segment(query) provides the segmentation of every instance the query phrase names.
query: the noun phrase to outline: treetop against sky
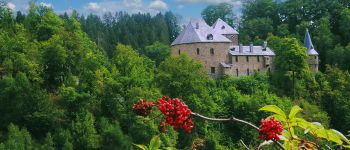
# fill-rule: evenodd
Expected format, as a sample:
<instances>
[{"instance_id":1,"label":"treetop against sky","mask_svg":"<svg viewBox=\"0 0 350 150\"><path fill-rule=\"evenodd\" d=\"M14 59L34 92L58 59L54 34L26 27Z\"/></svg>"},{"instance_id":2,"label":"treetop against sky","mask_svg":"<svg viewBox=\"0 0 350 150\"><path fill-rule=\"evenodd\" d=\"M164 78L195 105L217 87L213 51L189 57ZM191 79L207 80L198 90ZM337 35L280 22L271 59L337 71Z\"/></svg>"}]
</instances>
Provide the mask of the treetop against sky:
<instances>
[{"instance_id":1,"label":"treetop against sky","mask_svg":"<svg viewBox=\"0 0 350 150\"><path fill-rule=\"evenodd\" d=\"M125 11L129 13L139 13L137 12L155 14L159 12L172 11L176 14L183 16L183 20L187 21L191 18L200 18L200 12L207 6L211 4L217 4L225 2L234 5L233 10L235 14L240 15L240 11L242 6L242 0L35 0L36 3L47 6L47 7L51 7L58 13L62 13L66 12L69 13L73 10L77 10L80 14L87 14L91 13L103 15L101 14L108 12ZM16 11L27 11L29 7L27 3L31 0L5 0L10 8Z\"/></svg>"}]
</instances>

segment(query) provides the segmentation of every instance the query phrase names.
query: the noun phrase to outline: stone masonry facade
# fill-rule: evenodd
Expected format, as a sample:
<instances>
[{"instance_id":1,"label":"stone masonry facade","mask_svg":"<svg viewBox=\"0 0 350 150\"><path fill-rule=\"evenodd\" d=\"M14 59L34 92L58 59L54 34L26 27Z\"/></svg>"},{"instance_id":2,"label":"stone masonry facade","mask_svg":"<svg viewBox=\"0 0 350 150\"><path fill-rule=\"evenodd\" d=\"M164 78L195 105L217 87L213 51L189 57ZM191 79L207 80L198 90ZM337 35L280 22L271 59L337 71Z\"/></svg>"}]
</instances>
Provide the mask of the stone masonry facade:
<instances>
[{"instance_id":1,"label":"stone masonry facade","mask_svg":"<svg viewBox=\"0 0 350 150\"><path fill-rule=\"evenodd\" d=\"M249 45L249 46L238 45L238 32L220 19L211 27L206 24L203 20L192 20L184 29L172 44L171 53L173 56L177 56L181 54L186 54L191 58L201 62L209 74L214 77L219 77L224 75L233 76L245 76L252 75L256 72L260 72L264 73L274 71L273 62L275 54L268 46L266 42L260 46ZM309 67L315 74L318 70L318 53L313 48L310 36L307 31L304 41L306 41L310 44L304 46L308 48L309 60Z\"/></svg>"}]
</instances>

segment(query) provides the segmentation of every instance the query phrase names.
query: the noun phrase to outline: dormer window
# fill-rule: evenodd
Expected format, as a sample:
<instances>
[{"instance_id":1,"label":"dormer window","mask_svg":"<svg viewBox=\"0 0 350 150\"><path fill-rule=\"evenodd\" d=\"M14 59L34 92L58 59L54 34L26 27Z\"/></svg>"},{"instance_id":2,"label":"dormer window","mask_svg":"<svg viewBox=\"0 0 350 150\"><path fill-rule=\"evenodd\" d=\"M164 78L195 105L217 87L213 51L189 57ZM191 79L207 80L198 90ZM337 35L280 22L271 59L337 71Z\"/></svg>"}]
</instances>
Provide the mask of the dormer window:
<instances>
[{"instance_id":1,"label":"dormer window","mask_svg":"<svg viewBox=\"0 0 350 150\"><path fill-rule=\"evenodd\" d=\"M222 26L221 28L222 30L225 29L225 26Z\"/></svg>"},{"instance_id":2,"label":"dormer window","mask_svg":"<svg viewBox=\"0 0 350 150\"><path fill-rule=\"evenodd\" d=\"M213 40L213 35L212 34L208 34L207 36L207 40Z\"/></svg>"}]
</instances>

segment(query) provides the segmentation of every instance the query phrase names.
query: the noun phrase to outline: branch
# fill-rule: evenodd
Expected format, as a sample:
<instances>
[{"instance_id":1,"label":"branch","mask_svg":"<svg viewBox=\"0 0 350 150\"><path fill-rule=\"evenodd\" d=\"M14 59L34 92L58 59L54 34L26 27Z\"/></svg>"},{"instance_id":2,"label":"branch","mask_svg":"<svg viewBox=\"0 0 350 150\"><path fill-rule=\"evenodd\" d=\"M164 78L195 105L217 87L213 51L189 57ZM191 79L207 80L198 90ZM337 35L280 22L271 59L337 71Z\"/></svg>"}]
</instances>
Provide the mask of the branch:
<instances>
[{"instance_id":1,"label":"branch","mask_svg":"<svg viewBox=\"0 0 350 150\"><path fill-rule=\"evenodd\" d=\"M248 146L242 141L244 140L240 140L241 144L248 150L250 150Z\"/></svg>"},{"instance_id":2,"label":"branch","mask_svg":"<svg viewBox=\"0 0 350 150\"><path fill-rule=\"evenodd\" d=\"M197 113L191 112L191 115L204 119L209 121L226 122L239 122L250 126L251 127L252 127L257 130L259 130L259 128L253 124L249 122L236 118L232 116L231 118L213 118L207 117ZM281 149L285 150L285 149L282 144L277 141L273 140Z\"/></svg>"}]
</instances>

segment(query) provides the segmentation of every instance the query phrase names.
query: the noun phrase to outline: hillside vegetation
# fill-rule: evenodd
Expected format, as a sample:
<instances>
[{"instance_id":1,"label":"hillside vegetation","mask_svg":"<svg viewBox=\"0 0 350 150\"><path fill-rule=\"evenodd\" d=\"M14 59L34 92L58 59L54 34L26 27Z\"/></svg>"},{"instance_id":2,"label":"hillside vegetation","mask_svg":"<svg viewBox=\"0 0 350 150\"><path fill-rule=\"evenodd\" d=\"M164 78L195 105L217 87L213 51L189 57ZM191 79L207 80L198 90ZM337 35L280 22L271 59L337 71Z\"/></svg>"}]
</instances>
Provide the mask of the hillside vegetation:
<instances>
[{"instance_id":1,"label":"hillside vegetation","mask_svg":"<svg viewBox=\"0 0 350 150\"><path fill-rule=\"evenodd\" d=\"M133 105L141 99L149 100L155 102L158 98L165 96L181 98L193 112L213 117L228 117L233 116L257 124L268 114L257 110L266 105L276 105L287 113L293 105L298 105L304 110L298 115L309 121L318 122L328 128L333 128L347 135L350 128L350 50L350 2L338 0L327 0L317 3L313 0L288 0L284 2L275 2L271 0L253 0L244 4L242 20L239 24L240 39L244 44L252 41L260 45L265 39L276 54L275 62L277 71L270 74L257 73L251 76L235 78L231 77L223 77L219 79L211 79L201 64L183 55L176 57L170 57L170 44L180 32L180 26L177 18L171 11L153 16L147 14L107 13L102 17L94 15L82 16L77 13L58 15L52 9L31 3L28 12L13 12L2 2L0 8L0 149L46 149L135 149L134 143L148 145L154 135L160 135L161 148L170 147L181 149L190 149L195 145L201 145L203 149L245 149L239 140L251 147L257 147L262 141L258 137L256 130L241 124L232 124L207 121L194 117L195 126L190 134L175 130L169 127L166 135L158 130L159 123L163 120L156 111L149 117L138 117L132 110ZM321 71L313 75L308 68L306 50L300 42L303 38L305 28L309 28L316 48L320 54ZM335 149L340 147L328 141L322 141L320 145L327 145ZM226 14L206 14L205 9L201 15L211 15L225 19ZM215 10L219 11L223 6L208 6ZM267 147L273 149L278 147Z\"/></svg>"}]
</instances>

